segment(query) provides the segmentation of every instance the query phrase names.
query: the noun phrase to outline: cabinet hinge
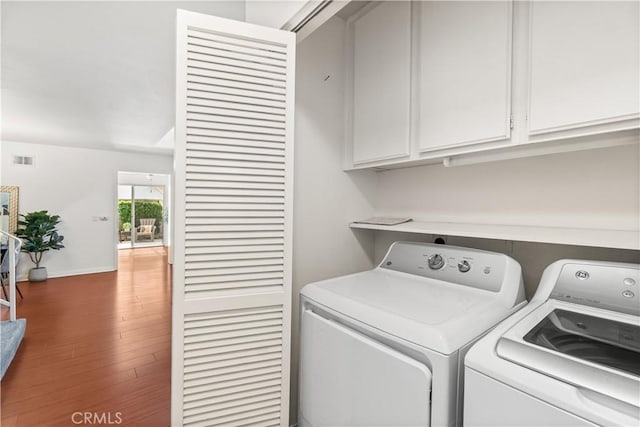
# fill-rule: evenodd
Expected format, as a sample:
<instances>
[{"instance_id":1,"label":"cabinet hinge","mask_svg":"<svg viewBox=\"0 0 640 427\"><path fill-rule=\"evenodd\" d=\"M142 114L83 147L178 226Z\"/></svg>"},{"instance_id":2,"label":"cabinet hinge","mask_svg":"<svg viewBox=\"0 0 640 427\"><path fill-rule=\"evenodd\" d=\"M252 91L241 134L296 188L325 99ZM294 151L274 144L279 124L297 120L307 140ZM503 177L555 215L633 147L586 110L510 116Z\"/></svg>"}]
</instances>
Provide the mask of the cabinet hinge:
<instances>
[{"instance_id":1,"label":"cabinet hinge","mask_svg":"<svg viewBox=\"0 0 640 427\"><path fill-rule=\"evenodd\" d=\"M509 121L509 125L511 130L515 129L514 128L514 123L513 116L510 116Z\"/></svg>"}]
</instances>

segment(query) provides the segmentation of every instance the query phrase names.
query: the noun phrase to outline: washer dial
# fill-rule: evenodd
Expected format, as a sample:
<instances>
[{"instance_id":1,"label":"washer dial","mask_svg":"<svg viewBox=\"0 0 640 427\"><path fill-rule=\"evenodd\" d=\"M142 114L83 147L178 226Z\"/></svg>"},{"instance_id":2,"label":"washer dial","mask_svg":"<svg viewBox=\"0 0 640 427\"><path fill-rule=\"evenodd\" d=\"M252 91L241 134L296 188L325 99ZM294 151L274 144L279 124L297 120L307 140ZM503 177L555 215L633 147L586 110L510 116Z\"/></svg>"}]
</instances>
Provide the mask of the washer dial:
<instances>
[{"instance_id":1,"label":"washer dial","mask_svg":"<svg viewBox=\"0 0 640 427\"><path fill-rule=\"evenodd\" d=\"M433 254L435 255L431 255L428 259L428 264L430 269L434 270L438 270L444 267L445 263L445 261L443 257L439 254Z\"/></svg>"},{"instance_id":2,"label":"washer dial","mask_svg":"<svg viewBox=\"0 0 640 427\"><path fill-rule=\"evenodd\" d=\"M471 266L467 260L464 260L458 263L458 270L463 273L464 273L468 272L471 268Z\"/></svg>"}]
</instances>

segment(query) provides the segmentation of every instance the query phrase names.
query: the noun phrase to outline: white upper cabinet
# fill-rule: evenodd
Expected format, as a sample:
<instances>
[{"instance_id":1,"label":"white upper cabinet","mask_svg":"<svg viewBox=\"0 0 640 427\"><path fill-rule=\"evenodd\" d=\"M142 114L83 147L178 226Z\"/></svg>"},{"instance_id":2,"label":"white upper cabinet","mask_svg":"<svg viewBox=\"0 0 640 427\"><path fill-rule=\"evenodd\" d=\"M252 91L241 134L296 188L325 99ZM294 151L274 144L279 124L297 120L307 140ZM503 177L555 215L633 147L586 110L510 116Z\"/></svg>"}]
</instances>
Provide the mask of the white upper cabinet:
<instances>
[{"instance_id":1,"label":"white upper cabinet","mask_svg":"<svg viewBox=\"0 0 640 427\"><path fill-rule=\"evenodd\" d=\"M352 80L350 97L351 105L347 108L351 115L352 163L356 164L408 156L410 152L410 88L411 66L411 2L383 2L364 8L349 21L349 29L352 45L349 57Z\"/></svg>"},{"instance_id":2,"label":"white upper cabinet","mask_svg":"<svg viewBox=\"0 0 640 427\"><path fill-rule=\"evenodd\" d=\"M346 168L397 167L440 162L449 166L487 157L491 152L503 158L600 148L637 142L640 126L640 1L543 1L456 1L372 2L349 15L346 24L348 37L346 41ZM339 15L344 18L348 7ZM351 11L360 3L354 1Z\"/></svg>"},{"instance_id":3,"label":"white upper cabinet","mask_svg":"<svg viewBox=\"0 0 640 427\"><path fill-rule=\"evenodd\" d=\"M512 18L511 2L501 1L475 1L461 2L430 1L420 3L418 54L418 77L419 93L417 125L418 131L417 137L420 152L506 139L510 138L511 84Z\"/></svg>"},{"instance_id":4,"label":"white upper cabinet","mask_svg":"<svg viewBox=\"0 0 640 427\"><path fill-rule=\"evenodd\" d=\"M608 124L608 131L637 126L629 123L640 116L640 67L639 3L635 1L621 2L608 1L598 2L577 1L573 2L532 2L530 26L530 85L529 108L529 133L533 135Z\"/></svg>"}]
</instances>

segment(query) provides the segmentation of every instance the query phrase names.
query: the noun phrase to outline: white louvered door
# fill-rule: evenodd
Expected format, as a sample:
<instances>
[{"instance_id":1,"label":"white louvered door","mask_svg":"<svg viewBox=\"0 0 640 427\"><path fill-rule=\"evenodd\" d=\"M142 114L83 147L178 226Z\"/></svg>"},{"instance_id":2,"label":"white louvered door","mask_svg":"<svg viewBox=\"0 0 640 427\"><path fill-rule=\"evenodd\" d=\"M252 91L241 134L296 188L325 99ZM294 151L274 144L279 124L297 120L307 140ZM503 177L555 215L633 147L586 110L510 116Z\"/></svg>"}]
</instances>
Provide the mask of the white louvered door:
<instances>
[{"instance_id":1,"label":"white louvered door","mask_svg":"<svg viewBox=\"0 0 640 427\"><path fill-rule=\"evenodd\" d=\"M177 21L177 72L175 174L175 253L173 278L172 405L172 426L288 426L291 289L291 260L293 124L295 37L292 33L180 10Z\"/></svg>"}]
</instances>

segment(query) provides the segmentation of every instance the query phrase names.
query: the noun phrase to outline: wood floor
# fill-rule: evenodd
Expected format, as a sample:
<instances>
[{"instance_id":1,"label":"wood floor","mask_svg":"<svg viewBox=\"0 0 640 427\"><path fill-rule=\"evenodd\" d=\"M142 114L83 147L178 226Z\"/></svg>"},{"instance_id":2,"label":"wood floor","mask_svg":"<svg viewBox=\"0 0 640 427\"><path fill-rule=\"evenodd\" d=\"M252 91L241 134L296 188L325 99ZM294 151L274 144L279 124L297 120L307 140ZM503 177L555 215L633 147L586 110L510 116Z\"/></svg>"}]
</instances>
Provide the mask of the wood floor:
<instances>
[{"instance_id":1,"label":"wood floor","mask_svg":"<svg viewBox=\"0 0 640 427\"><path fill-rule=\"evenodd\" d=\"M134 426L168 426L170 422L170 338L171 286L166 251L163 247L120 250L119 272L50 279L45 283L20 283L24 298L17 306L18 317L27 319L26 336L0 385L2 427L23 426L67 426L92 424ZM85 414L73 414L88 412L90 418L85 420Z\"/></svg>"}]
</instances>

